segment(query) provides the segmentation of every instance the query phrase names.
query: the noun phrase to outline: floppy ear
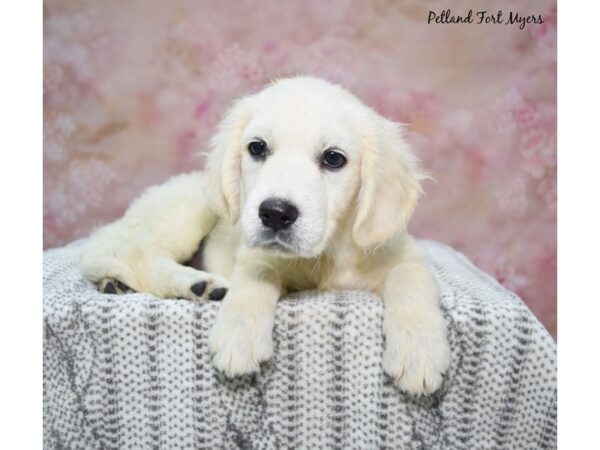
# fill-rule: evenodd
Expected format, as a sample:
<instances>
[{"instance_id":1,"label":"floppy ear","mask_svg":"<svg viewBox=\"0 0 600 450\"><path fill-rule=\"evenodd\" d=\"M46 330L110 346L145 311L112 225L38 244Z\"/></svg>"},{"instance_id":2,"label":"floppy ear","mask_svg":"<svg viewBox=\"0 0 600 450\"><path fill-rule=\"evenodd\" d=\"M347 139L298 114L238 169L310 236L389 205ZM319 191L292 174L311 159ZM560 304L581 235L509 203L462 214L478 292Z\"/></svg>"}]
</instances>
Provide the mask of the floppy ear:
<instances>
[{"instance_id":1,"label":"floppy ear","mask_svg":"<svg viewBox=\"0 0 600 450\"><path fill-rule=\"evenodd\" d=\"M353 228L353 239L363 249L373 248L383 243L405 229L408 221L414 212L421 189L420 182L425 176L420 170L418 161L403 138L401 126L376 115L374 127L364 139L360 172L361 182L358 197L356 216Z\"/></svg>"},{"instance_id":2,"label":"floppy ear","mask_svg":"<svg viewBox=\"0 0 600 450\"><path fill-rule=\"evenodd\" d=\"M218 126L217 132L212 138L205 169L204 178L204 192L207 196L212 207L220 217L227 218L233 223L237 222L239 216L241 183L241 136L248 122L250 114L250 98L247 97L236 102L233 106L225 115Z\"/></svg>"}]
</instances>

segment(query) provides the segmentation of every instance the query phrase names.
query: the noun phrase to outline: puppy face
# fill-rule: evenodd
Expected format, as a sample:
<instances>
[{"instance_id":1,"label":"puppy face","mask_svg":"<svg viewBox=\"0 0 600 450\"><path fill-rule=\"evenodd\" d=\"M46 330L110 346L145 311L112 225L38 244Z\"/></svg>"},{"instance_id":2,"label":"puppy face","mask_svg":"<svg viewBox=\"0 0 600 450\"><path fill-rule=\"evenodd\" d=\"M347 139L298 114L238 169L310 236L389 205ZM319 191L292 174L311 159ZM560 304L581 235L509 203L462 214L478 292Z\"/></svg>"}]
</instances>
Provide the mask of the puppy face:
<instances>
[{"instance_id":1,"label":"puppy face","mask_svg":"<svg viewBox=\"0 0 600 450\"><path fill-rule=\"evenodd\" d=\"M318 255L322 252L335 229L337 221L343 216L356 192L359 176L359 145L350 124L348 107L335 96L322 97L323 92L292 88L283 84L268 90L258 96L256 107L242 135L241 175L245 197L241 218L243 232L248 245L270 248L285 254L309 257Z\"/></svg>"},{"instance_id":2,"label":"puppy face","mask_svg":"<svg viewBox=\"0 0 600 450\"><path fill-rule=\"evenodd\" d=\"M413 210L419 190L419 174L416 163L401 137L397 126L379 116L342 88L314 78L299 77L278 81L260 92L237 103L225 118L214 140L207 166L206 189L217 211L234 222L241 216L242 230L247 246L269 249L283 256L298 257L315 257L322 253L343 222L352 221L354 239L357 245L366 248L380 244L402 230Z\"/></svg>"}]
</instances>

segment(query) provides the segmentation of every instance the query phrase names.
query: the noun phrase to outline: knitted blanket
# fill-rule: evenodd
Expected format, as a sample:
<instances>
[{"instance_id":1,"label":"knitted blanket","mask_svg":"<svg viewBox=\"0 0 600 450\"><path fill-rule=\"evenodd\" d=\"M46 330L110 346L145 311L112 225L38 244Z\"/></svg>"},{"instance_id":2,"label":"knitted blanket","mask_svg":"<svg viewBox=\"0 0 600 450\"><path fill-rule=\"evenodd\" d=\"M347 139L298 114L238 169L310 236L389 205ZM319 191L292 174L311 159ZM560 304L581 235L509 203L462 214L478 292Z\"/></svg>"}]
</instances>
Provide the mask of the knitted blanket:
<instances>
[{"instance_id":1,"label":"knitted blanket","mask_svg":"<svg viewBox=\"0 0 600 450\"><path fill-rule=\"evenodd\" d=\"M556 353L553 339L518 297L473 266L463 255L437 242L421 241L440 284L452 353L452 365L441 390L430 396L415 398L400 391L382 370L382 302L373 295L358 291L304 292L285 297L278 304L274 331L275 355L257 375L228 379L212 367L206 341L219 304L157 299L141 292L122 296L101 294L77 270L78 244L47 251L44 256L44 449L381 449L556 449Z\"/></svg>"}]
</instances>

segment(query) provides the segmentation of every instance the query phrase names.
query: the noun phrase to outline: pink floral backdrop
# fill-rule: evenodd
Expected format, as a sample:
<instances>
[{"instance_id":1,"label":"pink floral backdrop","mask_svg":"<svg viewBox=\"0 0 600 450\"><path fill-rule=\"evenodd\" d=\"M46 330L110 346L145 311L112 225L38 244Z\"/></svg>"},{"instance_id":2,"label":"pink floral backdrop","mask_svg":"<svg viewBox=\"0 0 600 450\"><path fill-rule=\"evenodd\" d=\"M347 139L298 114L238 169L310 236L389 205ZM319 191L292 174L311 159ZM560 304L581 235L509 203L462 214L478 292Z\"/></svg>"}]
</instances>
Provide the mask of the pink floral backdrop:
<instances>
[{"instance_id":1,"label":"pink floral backdrop","mask_svg":"<svg viewBox=\"0 0 600 450\"><path fill-rule=\"evenodd\" d=\"M203 160L195 155L204 148L222 112L234 98L257 89L272 78L296 74L314 74L343 84L380 112L394 120L409 124L409 140L437 182L426 182L426 193L410 228L414 235L440 240L454 246L520 296L555 336L556 330L556 5L554 1L411 1L311 0L282 2L278 0L185 1L46 0L44 10L44 247L56 247L85 235L96 226L117 218L144 188L178 173L202 168ZM427 12L451 9L456 14L484 8L489 11L541 14L546 23L523 28L501 24L427 24Z\"/></svg>"}]
</instances>

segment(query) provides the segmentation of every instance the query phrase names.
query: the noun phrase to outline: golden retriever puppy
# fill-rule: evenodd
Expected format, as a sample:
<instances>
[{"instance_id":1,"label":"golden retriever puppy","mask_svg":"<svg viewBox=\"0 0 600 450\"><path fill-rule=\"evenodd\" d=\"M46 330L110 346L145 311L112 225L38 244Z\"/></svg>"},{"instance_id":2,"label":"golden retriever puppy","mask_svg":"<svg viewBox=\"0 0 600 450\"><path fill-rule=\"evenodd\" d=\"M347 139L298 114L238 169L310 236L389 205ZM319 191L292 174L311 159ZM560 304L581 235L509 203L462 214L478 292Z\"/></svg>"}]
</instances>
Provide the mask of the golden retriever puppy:
<instances>
[{"instance_id":1,"label":"golden retriever puppy","mask_svg":"<svg viewBox=\"0 0 600 450\"><path fill-rule=\"evenodd\" d=\"M405 229L415 208L423 175L397 124L383 118L343 88L310 76L278 80L259 92L239 100L224 117L212 141L204 173L179 175L160 186L149 188L118 221L97 230L85 244L81 254L82 274L109 292L130 288L165 298L222 301L209 341L215 367L232 376L258 371L260 362L270 359L273 352L272 334L277 300L287 292L308 289L358 289L373 292L383 299L385 346L383 368L406 391L417 394L434 392L440 385L451 360L445 321L440 310L436 280L424 261L419 246ZM194 254L203 240L203 270L181 265Z\"/></svg>"}]
</instances>

